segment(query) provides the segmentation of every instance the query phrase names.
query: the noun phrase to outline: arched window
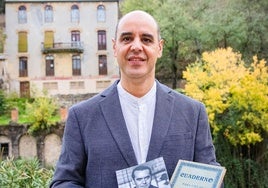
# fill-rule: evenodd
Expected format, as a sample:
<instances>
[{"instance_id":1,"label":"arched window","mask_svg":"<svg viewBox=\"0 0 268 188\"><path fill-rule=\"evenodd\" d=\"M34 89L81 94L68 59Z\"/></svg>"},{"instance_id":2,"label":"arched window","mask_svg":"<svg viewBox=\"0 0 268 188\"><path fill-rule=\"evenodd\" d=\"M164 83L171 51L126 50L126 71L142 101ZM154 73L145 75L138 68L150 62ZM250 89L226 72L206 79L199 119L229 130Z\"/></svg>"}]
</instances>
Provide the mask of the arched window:
<instances>
[{"instance_id":1,"label":"arched window","mask_svg":"<svg viewBox=\"0 0 268 188\"><path fill-rule=\"evenodd\" d=\"M71 10L71 22L75 23L73 22L79 22L80 21L80 17L79 8L77 5L72 5Z\"/></svg>"},{"instance_id":2,"label":"arched window","mask_svg":"<svg viewBox=\"0 0 268 188\"><path fill-rule=\"evenodd\" d=\"M50 5L46 5L45 8L45 14L44 18L45 16L45 21L46 23L50 23L53 22L53 7Z\"/></svg>"},{"instance_id":3,"label":"arched window","mask_svg":"<svg viewBox=\"0 0 268 188\"><path fill-rule=\"evenodd\" d=\"M100 22L105 22L106 20L106 13L104 5L99 5L97 8L97 21Z\"/></svg>"},{"instance_id":4,"label":"arched window","mask_svg":"<svg viewBox=\"0 0 268 188\"><path fill-rule=\"evenodd\" d=\"M27 16L26 7L24 6L20 6L18 9L18 23L21 24L27 23Z\"/></svg>"}]
</instances>

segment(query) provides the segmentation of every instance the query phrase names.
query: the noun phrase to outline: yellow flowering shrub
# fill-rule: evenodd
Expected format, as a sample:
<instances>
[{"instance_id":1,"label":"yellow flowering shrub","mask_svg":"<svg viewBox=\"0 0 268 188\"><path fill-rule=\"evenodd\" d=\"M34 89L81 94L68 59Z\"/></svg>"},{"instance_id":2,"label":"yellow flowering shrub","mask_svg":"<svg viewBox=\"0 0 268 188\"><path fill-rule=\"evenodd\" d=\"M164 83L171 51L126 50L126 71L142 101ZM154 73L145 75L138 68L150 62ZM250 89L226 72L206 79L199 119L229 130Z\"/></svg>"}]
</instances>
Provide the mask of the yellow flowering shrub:
<instances>
[{"instance_id":1,"label":"yellow flowering shrub","mask_svg":"<svg viewBox=\"0 0 268 188\"><path fill-rule=\"evenodd\" d=\"M265 60L259 60L254 55L253 62L250 66L246 66L242 59L241 54L234 52L232 48L228 48L226 49L220 49L210 52L206 52L202 54L202 59L188 66L183 76L187 82L185 88L185 92L186 94L203 102L206 106L208 112L209 120L214 136L216 136L220 132L234 145L245 145L254 144L263 140L262 136L264 132L268 133L268 72Z\"/></svg>"},{"instance_id":2,"label":"yellow flowering shrub","mask_svg":"<svg viewBox=\"0 0 268 188\"><path fill-rule=\"evenodd\" d=\"M55 100L51 98L45 97L36 97L32 103L27 103L26 106L27 116L29 120L30 125L28 131L29 133L34 134L39 131L43 131L48 130L54 125L55 125L55 121L53 120L53 116L55 116L58 106Z\"/></svg>"}]
</instances>

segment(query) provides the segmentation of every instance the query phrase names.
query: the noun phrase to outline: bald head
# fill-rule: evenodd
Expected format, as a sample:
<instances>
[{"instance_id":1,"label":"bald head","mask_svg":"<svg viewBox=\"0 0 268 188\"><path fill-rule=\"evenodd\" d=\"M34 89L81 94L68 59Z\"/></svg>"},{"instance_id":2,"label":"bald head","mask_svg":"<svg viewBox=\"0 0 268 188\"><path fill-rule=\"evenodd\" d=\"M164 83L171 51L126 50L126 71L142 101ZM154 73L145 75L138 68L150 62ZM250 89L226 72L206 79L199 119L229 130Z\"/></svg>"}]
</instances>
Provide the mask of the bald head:
<instances>
[{"instance_id":1,"label":"bald head","mask_svg":"<svg viewBox=\"0 0 268 188\"><path fill-rule=\"evenodd\" d=\"M158 38L159 40L161 39L160 30L160 29L156 20L151 15L144 11L138 10L134 10L136 11L132 11L126 14L119 20L117 26L116 25L115 37L115 41L117 38L118 30L120 27L122 23L126 22L131 19L135 18L137 20L145 20L145 19L154 23L158 34Z\"/></svg>"}]
</instances>

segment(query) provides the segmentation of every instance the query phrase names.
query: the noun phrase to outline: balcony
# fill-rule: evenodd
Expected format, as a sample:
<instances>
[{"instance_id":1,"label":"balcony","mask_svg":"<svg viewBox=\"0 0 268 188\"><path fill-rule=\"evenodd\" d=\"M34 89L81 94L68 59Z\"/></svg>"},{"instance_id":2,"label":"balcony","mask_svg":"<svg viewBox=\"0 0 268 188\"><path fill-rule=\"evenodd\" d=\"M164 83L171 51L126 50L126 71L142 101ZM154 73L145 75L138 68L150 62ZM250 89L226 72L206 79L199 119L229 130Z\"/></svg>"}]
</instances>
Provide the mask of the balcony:
<instances>
[{"instance_id":1,"label":"balcony","mask_svg":"<svg viewBox=\"0 0 268 188\"><path fill-rule=\"evenodd\" d=\"M52 44L48 44L42 43L42 52L43 54L54 53L64 53L68 52L73 53L83 53L84 50L83 43L79 41L74 41L72 42L67 43L61 42L54 43Z\"/></svg>"}]
</instances>

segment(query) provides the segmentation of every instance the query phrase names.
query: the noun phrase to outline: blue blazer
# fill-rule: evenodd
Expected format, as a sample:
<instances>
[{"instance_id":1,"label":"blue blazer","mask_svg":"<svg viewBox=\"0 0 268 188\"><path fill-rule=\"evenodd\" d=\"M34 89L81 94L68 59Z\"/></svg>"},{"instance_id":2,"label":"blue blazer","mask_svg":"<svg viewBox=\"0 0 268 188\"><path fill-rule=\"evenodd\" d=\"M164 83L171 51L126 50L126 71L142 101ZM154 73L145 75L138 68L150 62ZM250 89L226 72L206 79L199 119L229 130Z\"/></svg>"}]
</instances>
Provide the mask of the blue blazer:
<instances>
[{"instance_id":1,"label":"blue blazer","mask_svg":"<svg viewBox=\"0 0 268 188\"><path fill-rule=\"evenodd\" d=\"M101 93L85 101L79 103L70 108L63 137L62 151L58 162L56 168L52 182L50 186L53 187L76 188L80 187L95 188L117 188L117 180L115 171L137 165L137 161L131 143L120 105L117 89L118 80L114 84ZM163 85L157 81L156 104L153 128L147 157L147 161L160 157L164 158L169 177L170 179L179 159L199 162L216 165L219 165L216 161L214 146L213 146L209 124L205 108L203 104L184 95L180 94L169 88Z\"/></svg>"}]
</instances>

